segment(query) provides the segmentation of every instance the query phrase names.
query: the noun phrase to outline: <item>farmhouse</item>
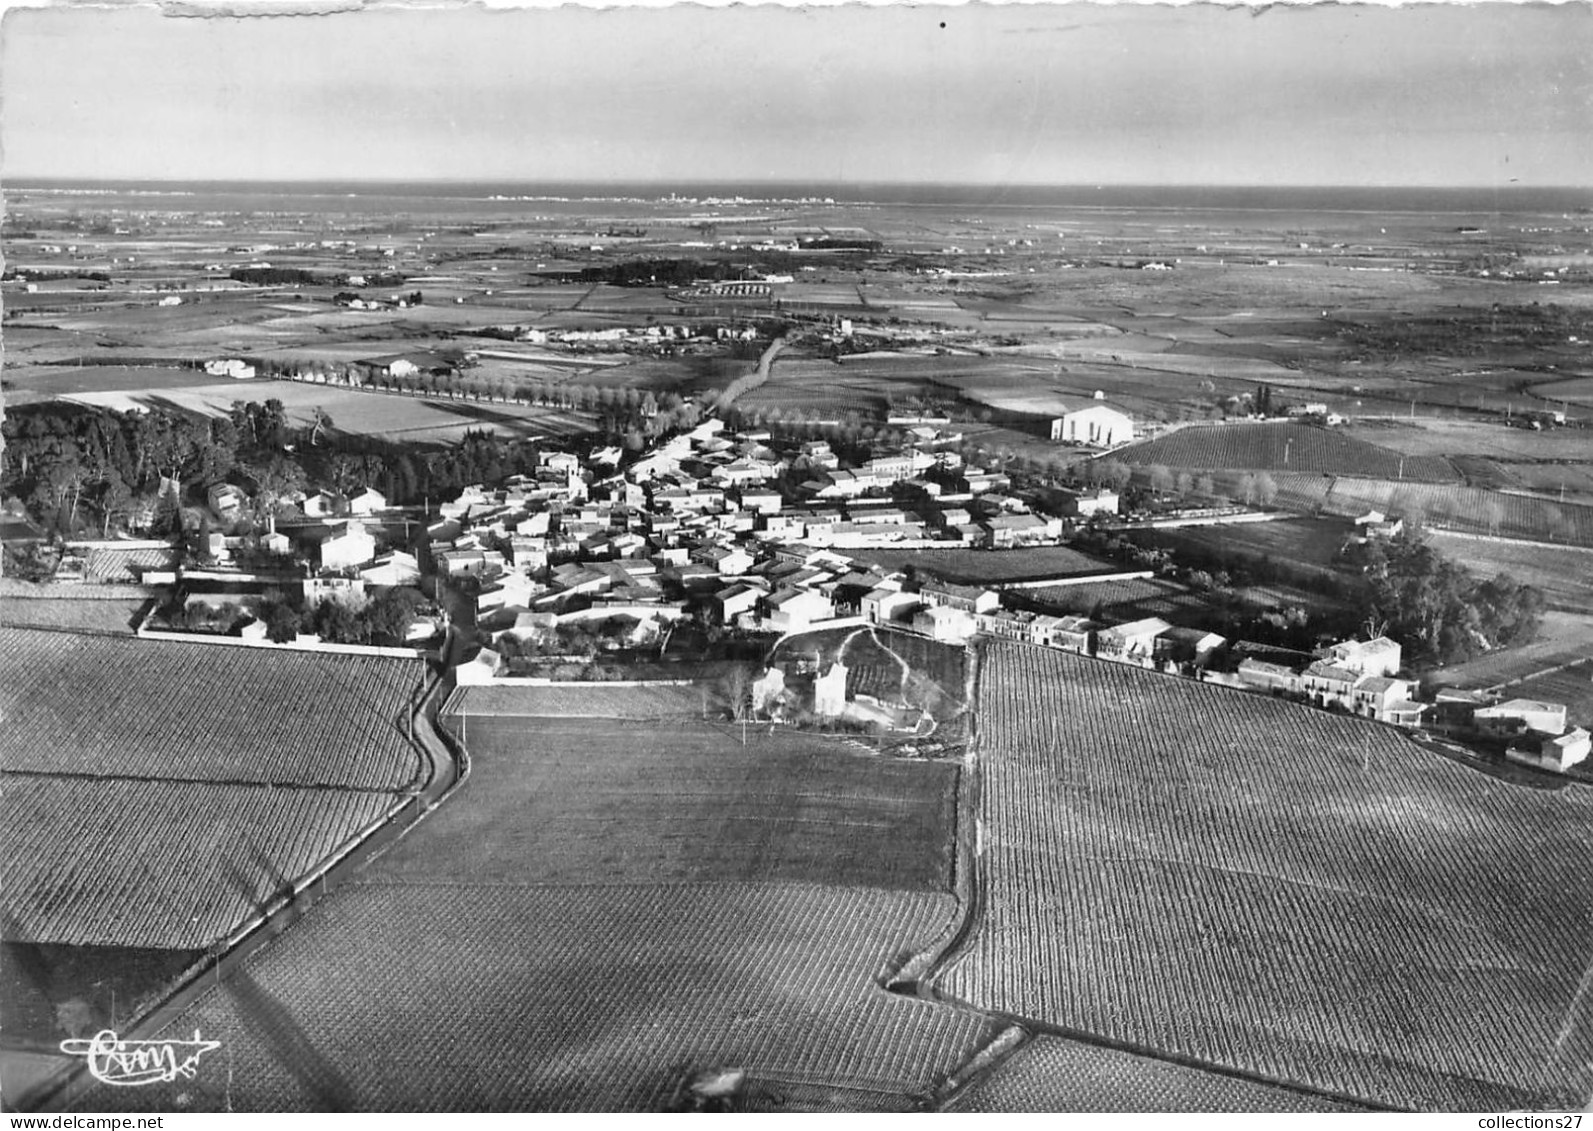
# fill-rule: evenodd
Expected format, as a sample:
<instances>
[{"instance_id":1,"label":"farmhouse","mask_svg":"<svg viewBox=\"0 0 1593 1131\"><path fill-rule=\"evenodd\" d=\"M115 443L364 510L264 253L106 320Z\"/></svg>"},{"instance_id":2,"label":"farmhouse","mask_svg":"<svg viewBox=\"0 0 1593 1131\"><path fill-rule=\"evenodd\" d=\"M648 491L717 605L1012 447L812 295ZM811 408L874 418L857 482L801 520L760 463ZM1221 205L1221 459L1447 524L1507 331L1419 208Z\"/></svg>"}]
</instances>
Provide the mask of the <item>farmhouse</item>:
<instances>
[{"instance_id":1,"label":"farmhouse","mask_svg":"<svg viewBox=\"0 0 1593 1131\"><path fill-rule=\"evenodd\" d=\"M1566 729L1566 707L1562 704L1517 698L1508 700L1493 706L1478 708L1473 714L1474 725L1481 733L1497 736L1512 736L1525 732L1534 732L1541 735L1560 736Z\"/></svg>"},{"instance_id":2,"label":"farmhouse","mask_svg":"<svg viewBox=\"0 0 1593 1131\"><path fill-rule=\"evenodd\" d=\"M1401 665L1402 654L1401 645L1385 636L1380 636L1368 641L1346 641L1332 645L1327 651L1326 659L1336 666L1364 675L1395 676Z\"/></svg>"},{"instance_id":3,"label":"farmhouse","mask_svg":"<svg viewBox=\"0 0 1593 1131\"><path fill-rule=\"evenodd\" d=\"M921 585L920 597L925 605L931 607L947 607L969 613L984 613L991 612L1000 607L1000 598L996 591L977 587L934 581Z\"/></svg>"},{"instance_id":4,"label":"farmhouse","mask_svg":"<svg viewBox=\"0 0 1593 1131\"><path fill-rule=\"evenodd\" d=\"M1111 515L1118 514L1120 507L1120 496L1118 492L1102 487L1090 491L1076 492L1069 492L1064 504L1065 512L1071 516L1086 519L1098 514Z\"/></svg>"},{"instance_id":5,"label":"farmhouse","mask_svg":"<svg viewBox=\"0 0 1593 1131\"><path fill-rule=\"evenodd\" d=\"M1104 404L1096 403L1066 411L1051 423L1051 440L1094 447L1113 447L1131 442L1134 437L1134 422L1126 413Z\"/></svg>"},{"instance_id":6,"label":"farmhouse","mask_svg":"<svg viewBox=\"0 0 1593 1131\"><path fill-rule=\"evenodd\" d=\"M223 483L210 487L208 494L209 502L212 509L226 520L235 517L247 502L247 497L238 487Z\"/></svg>"},{"instance_id":7,"label":"farmhouse","mask_svg":"<svg viewBox=\"0 0 1593 1131\"><path fill-rule=\"evenodd\" d=\"M1554 772L1564 773L1573 766L1586 760L1590 751L1590 734L1585 728L1577 727L1562 735L1538 737L1536 742L1528 740L1513 744L1506 752L1508 758L1519 763Z\"/></svg>"},{"instance_id":8,"label":"farmhouse","mask_svg":"<svg viewBox=\"0 0 1593 1131\"><path fill-rule=\"evenodd\" d=\"M387 499L382 493L370 487L366 487L348 498L348 513L358 516L368 516L387 508Z\"/></svg>"},{"instance_id":9,"label":"farmhouse","mask_svg":"<svg viewBox=\"0 0 1593 1131\"><path fill-rule=\"evenodd\" d=\"M945 605L927 607L912 618L914 630L940 642L964 645L978 630L978 622L971 610Z\"/></svg>"},{"instance_id":10,"label":"farmhouse","mask_svg":"<svg viewBox=\"0 0 1593 1131\"><path fill-rule=\"evenodd\" d=\"M1096 635L1097 643L1097 656L1114 661L1149 666L1154 662L1155 639L1172 627L1168 622L1156 617L1152 617L1100 630Z\"/></svg>"},{"instance_id":11,"label":"farmhouse","mask_svg":"<svg viewBox=\"0 0 1593 1131\"><path fill-rule=\"evenodd\" d=\"M360 566L372 560L376 552L376 539L366 530L362 523L352 521L345 524L320 543L320 563L323 569L341 569Z\"/></svg>"}]
</instances>

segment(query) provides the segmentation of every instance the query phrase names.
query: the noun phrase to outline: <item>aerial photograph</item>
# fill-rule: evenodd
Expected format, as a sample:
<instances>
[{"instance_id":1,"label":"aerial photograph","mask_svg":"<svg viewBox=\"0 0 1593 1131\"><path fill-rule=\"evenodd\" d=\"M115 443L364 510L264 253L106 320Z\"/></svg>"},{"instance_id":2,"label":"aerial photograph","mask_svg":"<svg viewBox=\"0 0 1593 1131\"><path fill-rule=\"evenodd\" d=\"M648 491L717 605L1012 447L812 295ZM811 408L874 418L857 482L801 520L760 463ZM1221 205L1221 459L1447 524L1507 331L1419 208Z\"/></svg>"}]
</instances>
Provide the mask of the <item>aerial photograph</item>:
<instances>
[{"instance_id":1,"label":"aerial photograph","mask_svg":"<svg viewBox=\"0 0 1593 1131\"><path fill-rule=\"evenodd\" d=\"M359 8L278 0L275 19L191 3L11 8L0 22L0 387L0 1109L57 1119L247 1112L607 1112L1531 1113L1527 1127L1575 1129L1593 1088L1593 4L1109 4Z\"/></svg>"}]
</instances>

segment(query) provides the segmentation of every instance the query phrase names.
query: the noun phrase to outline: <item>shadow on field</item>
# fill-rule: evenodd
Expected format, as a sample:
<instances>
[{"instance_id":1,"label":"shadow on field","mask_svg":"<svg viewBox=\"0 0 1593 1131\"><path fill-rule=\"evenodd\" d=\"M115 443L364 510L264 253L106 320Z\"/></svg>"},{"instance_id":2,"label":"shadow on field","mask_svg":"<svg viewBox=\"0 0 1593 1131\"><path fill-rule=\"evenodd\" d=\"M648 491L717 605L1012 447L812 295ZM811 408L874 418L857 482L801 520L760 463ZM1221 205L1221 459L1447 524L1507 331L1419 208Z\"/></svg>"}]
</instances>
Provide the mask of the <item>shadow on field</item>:
<instances>
[{"instance_id":1,"label":"shadow on field","mask_svg":"<svg viewBox=\"0 0 1593 1131\"><path fill-rule=\"evenodd\" d=\"M229 975L225 984L243 1028L260 1041L276 1062L306 1089L318 1111L355 1111L356 1103L352 1088L326 1057L317 1051L309 1036L286 1009L255 982L246 970L240 968Z\"/></svg>"}]
</instances>

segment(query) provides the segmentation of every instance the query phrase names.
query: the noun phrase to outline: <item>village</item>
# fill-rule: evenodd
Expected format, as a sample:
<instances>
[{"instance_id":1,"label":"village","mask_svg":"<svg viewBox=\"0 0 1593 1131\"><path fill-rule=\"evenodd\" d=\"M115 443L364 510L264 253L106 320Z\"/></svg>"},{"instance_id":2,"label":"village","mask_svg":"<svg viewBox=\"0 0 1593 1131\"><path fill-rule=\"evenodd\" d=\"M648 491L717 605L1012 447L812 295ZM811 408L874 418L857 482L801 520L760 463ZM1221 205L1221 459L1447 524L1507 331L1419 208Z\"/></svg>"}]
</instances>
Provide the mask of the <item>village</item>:
<instances>
[{"instance_id":1,"label":"village","mask_svg":"<svg viewBox=\"0 0 1593 1131\"><path fill-rule=\"evenodd\" d=\"M1123 622L1016 607L1021 587L954 583L910 566L890 569L871 560L875 553L958 547L991 553L1062 546L1081 528L1122 522L1120 493L1105 486L1039 495L1015 489L1009 475L965 463L950 422L906 424L903 444L846 468L826 440L776 440L766 429L735 430L713 416L643 452L542 450L534 473L470 487L429 508L396 508L375 488L297 490L268 508L264 532L247 520L257 501L236 483L213 484L197 561L174 566L167 542L80 543L60 562L55 581L136 579L170 592L138 629L143 636L200 636L254 646L389 652L420 648L452 661L461 686L539 684L549 680L657 678L670 637L690 634L693 657L707 662L769 655L773 642L832 629L891 630L962 648L981 637L1008 639L1291 700L1479 746L1541 771L1564 772L1588 758L1590 734L1558 704L1439 687L1426 689L1403 665L1401 644L1384 636L1338 640L1309 653L1243 640L1153 615ZM860 703L816 656L803 672L765 665L749 683L748 717L916 732L924 717L911 703ZM1091 405L1052 425L1052 435L1098 446L1132 437L1132 421L1107 405ZM1075 554L1050 582L1061 585L1146 577L1147 573ZM1363 542L1398 536L1400 520L1373 510L1357 522Z\"/></svg>"}]
</instances>

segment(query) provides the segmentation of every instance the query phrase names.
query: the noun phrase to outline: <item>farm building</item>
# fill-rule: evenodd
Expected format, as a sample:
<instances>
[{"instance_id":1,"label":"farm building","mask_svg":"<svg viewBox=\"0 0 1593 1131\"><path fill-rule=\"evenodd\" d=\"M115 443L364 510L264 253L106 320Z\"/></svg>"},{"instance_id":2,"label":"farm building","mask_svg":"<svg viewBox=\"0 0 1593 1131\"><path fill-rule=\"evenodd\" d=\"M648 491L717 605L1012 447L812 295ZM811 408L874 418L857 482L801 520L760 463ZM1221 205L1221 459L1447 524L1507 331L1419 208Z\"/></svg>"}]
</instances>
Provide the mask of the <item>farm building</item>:
<instances>
[{"instance_id":1,"label":"farm building","mask_svg":"<svg viewBox=\"0 0 1593 1131\"><path fill-rule=\"evenodd\" d=\"M1473 714L1474 725L1482 733L1499 736L1511 736L1525 732L1534 732L1541 735L1558 736L1566 731L1566 708L1563 704L1517 698L1491 706L1478 708Z\"/></svg>"},{"instance_id":2,"label":"farm building","mask_svg":"<svg viewBox=\"0 0 1593 1131\"><path fill-rule=\"evenodd\" d=\"M1402 646L1383 635L1368 641L1346 641L1331 645L1325 658L1337 666L1363 675L1392 676L1399 670L1402 660Z\"/></svg>"},{"instance_id":3,"label":"farm building","mask_svg":"<svg viewBox=\"0 0 1593 1131\"><path fill-rule=\"evenodd\" d=\"M821 675L814 680L814 711L820 718L838 718L846 712L847 665L837 660Z\"/></svg>"},{"instance_id":4,"label":"farm building","mask_svg":"<svg viewBox=\"0 0 1593 1131\"><path fill-rule=\"evenodd\" d=\"M886 582L869 590L860 600L861 615L871 624L887 624L894 620L903 619L923 604L917 594L903 592L899 582Z\"/></svg>"},{"instance_id":5,"label":"farm building","mask_svg":"<svg viewBox=\"0 0 1593 1131\"><path fill-rule=\"evenodd\" d=\"M367 516L387 508L387 499L382 493L370 487L366 487L348 498L348 512L353 515Z\"/></svg>"},{"instance_id":6,"label":"farm building","mask_svg":"<svg viewBox=\"0 0 1593 1131\"><path fill-rule=\"evenodd\" d=\"M1313 663L1300 674L1299 689L1313 705L1323 707L1338 706L1346 710L1353 709L1353 690L1361 677L1358 672L1322 660Z\"/></svg>"},{"instance_id":7,"label":"farm building","mask_svg":"<svg viewBox=\"0 0 1593 1131\"><path fill-rule=\"evenodd\" d=\"M1563 772L1587 759L1590 751L1590 734L1585 728L1577 727L1564 734L1556 736L1541 736L1535 743L1530 741L1513 744L1507 751L1507 757L1519 763L1554 772Z\"/></svg>"},{"instance_id":8,"label":"farm building","mask_svg":"<svg viewBox=\"0 0 1593 1131\"><path fill-rule=\"evenodd\" d=\"M944 605L930 607L917 613L913 619L913 630L928 636L935 641L954 644L965 644L978 630L978 622L974 614L965 609Z\"/></svg>"},{"instance_id":9,"label":"farm building","mask_svg":"<svg viewBox=\"0 0 1593 1131\"><path fill-rule=\"evenodd\" d=\"M224 518L235 517L248 502L248 498L241 489L230 484L223 483L210 487L208 497L211 508Z\"/></svg>"},{"instance_id":10,"label":"farm building","mask_svg":"<svg viewBox=\"0 0 1593 1131\"><path fill-rule=\"evenodd\" d=\"M1275 694L1293 693L1298 689L1299 674L1293 667L1252 657L1246 657L1237 666L1236 673L1242 684L1248 689Z\"/></svg>"},{"instance_id":11,"label":"farm building","mask_svg":"<svg viewBox=\"0 0 1593 1131\"><path fill-rule=\"evenodd\" d=\"M1004 549L1056 540L1061 537L1061 521L1057 519L1045 519L1033 514L1002 514L991 517L983 524L987 532L988 544L992 549Z\"/></svg>"},{"instance_id":12,"label":"farm building","mask_svg":"<svg viewBox=\"0 0 1593 1131\"><path fill-rule=\"evenodd\" d=\"M1088 518L1097 514L1116 515L1120 507L1120 494L1108 488L1099 488L1091 491L1069 492L1065 502L1066 513L1073 517Z\"/></svg>"},{"instance_id":13,"label":"farm building","mask_svg":"<svg viewBox=\"0 0 1593 1131\"><path fill-rule=\"evenodd\" d=\"M241 359L218 359L206 362L204 368L207 375L228 377L235 379L251 379L256 376L256 368Z\"/></svg>"},{"instance_id":14,"label":"farm building","mask_svg":"<svg viewBox=\"0 0 1593 1131\"><path fill-rule=\"evenodd\" d=\"M372 566L361 570L361 576L368 584L384 586L418 585L421 579L421 572L418 561L414 555L400 551L393 551L377 560Z\"/></svg>"},{"instance_id":15,"label":"farm building","mask_svg":"<svg viewBox=\"0 0 1593 1131\"><path fill-rule=\"evenodd\" d=\"M1173 626L1156 616L1100 630L1097 634L1097 656L1119 662L1151 666L1155 653L1155 640Z\"/></svg>"},{"instance_id":16,"label":"farm building","mask_svg":"<svg viewBox=\"0 0 1593 1131\"><path fill-rule=\"evenodd\" d=\"M921 585L920 597L924 604L931 607L947 607L970 613L984 613L991 612L1000 607L999 594L993 590L970 586L933 581Z\"/></svg>"},{"instance_id":17,"label":"farm building","mask_svg":"<svg viewBox=\"0 0 1593 1131\"><path fill-rule=\"evenodd\" d=\"M1131 442L1134 437L1133 420L1125 413L1108 405L1097 403L1067 411L1051 421L1051 440L1094 447L1113 447Z\"/></svg>"},{"instance_id":18,"label":"farm building","mask_svg":"<svg viewBox=\"0 0 1593 1131\"><path fill-rule=\"evenodd\" d=\"M767 601L769 611L766 620L769 627L775 631L792 632L804 630L816 622L833 618L834 610L830 598L818 591L806 589L787 589L773 595Z\"/></svg>"},{"instance_id":19,"label":"farm building","mask_svg":"<svg viewBox=\"0 0 1593 1131\"><path fill-rule=\"evenodd\" d=\"M376 540L360 522L348 522L320 543L320 565L326 569L340 569L360 566L372 560L376 553Z\"/></svg>"},{"instance_id":20,"label":"farm building","mask_svg":"<svg viewBox=\"0 0 1593 1131\"><path fill-rule=\"evenodd\" d=\"M1033 629L1033 641L1041 645L1075 652L1084 655L1093 655L1093 642L1095 633L1101 626L1086 617L1075 615L1057 617L1047 616L1036 617Z\"/></svg>"},{"instance_id":21,"label":"farm building","mask_svg":"<svg viewBox=\"0 0 1593 1131\"><path fill-rule=\"evenodd\" d=\"M1227 644L1226 637L1199 629L1173 626L1155 638L1153 656L1156 661L1203 666L1209 663Z\"/></svg>"}]
</instances>

